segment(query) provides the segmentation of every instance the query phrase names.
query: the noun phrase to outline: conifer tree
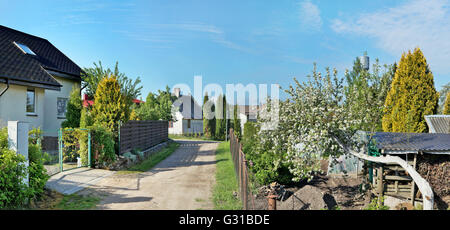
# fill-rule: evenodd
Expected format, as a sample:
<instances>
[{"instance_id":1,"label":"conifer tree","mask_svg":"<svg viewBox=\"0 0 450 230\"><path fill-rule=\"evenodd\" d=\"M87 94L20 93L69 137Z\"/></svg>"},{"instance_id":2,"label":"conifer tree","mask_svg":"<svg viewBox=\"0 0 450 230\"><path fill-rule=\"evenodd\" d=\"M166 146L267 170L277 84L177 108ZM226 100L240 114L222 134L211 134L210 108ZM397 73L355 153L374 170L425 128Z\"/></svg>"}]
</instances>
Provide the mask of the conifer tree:
<instances>
[{"instance_id":1,"label":"conifer tree","mask_svg":"<svg viewBox=\"0 0 450 230\"><path fill-rule=\"evenodd\" d=\"M233 129L235 134L238 139L241 139L242 135L241 134L241 124L240 120L238 116L238 107L236 104L234 107L233 125Z\"/></svg>"},{"instance_id":2,"label":"conifer tree","mask_svg":"<svg viewBox=\"0 0 450 230\"><path fill-rule=\"evenodd\" d=\"M223 140L225 139L226 126L226 122L228 121L226 118L226 99L223 95L219 95L218 99L217 99L215 115L216 113L216 124L215 135L216 139Z\"/></svg>"},{"instance_id":3,"label":"conifer tree","mask_svg":"<svg viewBox=\"0 0 450 230\"><path fill-rule=\"evenodd\" d=\"M95 98L94 97L95 102L92 109L92 113L94 124L99 125L103 127L117 135L119 121L126 122L128 121L128 116L130 108L128 105L125 97L121 90L119 83L114 75L112 75L102 79L99 83L96 91Z\"/></svg>"},{"instance_id":4,"label":"conifer tree","mask_svg":"<svg viewBox=\"0 0 450 230\"><path fill-rule=\"evenodd\" d=\"M66 119L61 125L64 128L79 128L80 126L80 121L82 106L82 102L80 94L80 89L77 85L72 88L67 106Z\"/></svg>"},{"instance_id":5,"label":"conifer tree","mask_svg":"<svg viewBox=\"0 0 450 230\"><path fill-rule=\"evenodd\" d=\"M443 114L446 115L450 115L450 92L448 92L446 98L444 105Z\"/></svg>"},{"instance_id":6,"label":"conifer tree","mask_svg":"<svg viewBox=\"0 0 450 230\"><path fill-rule=\"evenodd\" d=\"M208 94L206 91L203 101L203 130L204 136L208 138L212 137L211 129L211 125L209 117L209 115L211 111L207 111L209 110L210 103Z\"/></svg>"},{"instance_id":7,"label":"conifer tree","mask_svg":"<svg viewBox=\"0 0 450 230\"><path fill-rule=\"evenodd\" d=\"M386 132L403 132L420 133L427 132L428 130L424 117L426 115L436 114L437 110L439 95L434 86L434 82L433 75L429 68L426 60L421 50L417 47L413 52L403 53L399 63L389 92L386 98L384 114L382 121L383 130Z\"/></svg>"}]
</instances>

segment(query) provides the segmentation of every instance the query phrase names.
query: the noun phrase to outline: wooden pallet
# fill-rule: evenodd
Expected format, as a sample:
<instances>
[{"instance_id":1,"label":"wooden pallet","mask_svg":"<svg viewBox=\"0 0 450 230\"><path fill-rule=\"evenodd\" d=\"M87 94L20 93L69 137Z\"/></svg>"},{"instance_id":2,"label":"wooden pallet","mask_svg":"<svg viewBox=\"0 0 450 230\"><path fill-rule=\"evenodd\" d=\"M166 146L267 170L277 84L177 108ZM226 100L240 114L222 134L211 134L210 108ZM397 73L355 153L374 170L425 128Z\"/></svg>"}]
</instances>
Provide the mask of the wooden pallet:
<instances>
[{"instance_id":1,"label":"wooden pallet","mask_svg":"<svg viewBox=\"0 0 450 230\"><path fill-rule=\"evenodd\" d=\"M417 191L416 186L412 178L408 174L405 169L398 165L392 164L377 164L374 168L374 178L373 185L375 189L374 193L380 197L384 195L387 195L405 199L412 201L411 202L413 206L415 202L421 199L416 198L416 193ZM408 164L410 164L416 170L417 159L417 155L413 153L413 157L411 159L407 159Z\"/></svg>"}]
</instances>

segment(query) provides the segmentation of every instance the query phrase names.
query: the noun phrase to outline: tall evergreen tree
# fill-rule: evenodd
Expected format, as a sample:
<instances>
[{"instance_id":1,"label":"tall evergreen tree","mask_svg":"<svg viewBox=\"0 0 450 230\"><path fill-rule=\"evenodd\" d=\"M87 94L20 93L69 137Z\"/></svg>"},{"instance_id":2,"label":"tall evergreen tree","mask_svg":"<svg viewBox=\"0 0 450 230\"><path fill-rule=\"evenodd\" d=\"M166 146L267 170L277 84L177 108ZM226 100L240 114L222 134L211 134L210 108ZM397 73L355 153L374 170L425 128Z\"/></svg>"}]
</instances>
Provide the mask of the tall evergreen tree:
<instances>
[{"instance_id":1,"label":"tall evergreen tree","mask_svg":"<svg viewBox=\"0 0 450 230\"><path fill-rule=\"evenodd\" d=\"M70 94L69 100L67 105L66 120L62 122L61 126L64 128L79 128L80 126L80 120L82 108L82 102L80 94L80 89L78 86L74 86Z\"/></svg>"},{"instance_id":2,"label":"tall evergreen tree","mask_svg":"<svg viewBox=\"0 0 450 230\"><path fill-rule=\"evenodd\" d=\"M439 99L439 103L438 114L443 114L444 107L445 101L446 103L447 96L450 91L450 83L448 83L444 85L439 93L440 98Z\"/></svg>"},{"instance_id":3,"label":"tall evergreen tree","mask_svg":"<svg viewBox=\"0 0 450 230\"><path fill-rule=\"evenodd\" d=\"M216 130L215 135L216 139L223 140L225 139L226 126L227 126L226 122L228 122L228 119L226 119L226 113L227 105L225 96L221 95L220 94L218 98L217 98L215 114L216 114Z\"/></svg>"},{"instance_id":4,"label":"tall evergreen tree","mask_svg":"<svg viewBox=\"0 0 450 230\"><path fill-rule=\"evenodd\" d=\"M443 112L444 115L450 115L450 92L448 92L446 98L444 105Z\"/></svg>"},{"instance_id":5,"label":"tall evergreen tree","mask_svg":"<svg viewBox=\"0 0 450 230\"><path fill-rule=\"evenodd\" d=\"M203 132L205 137L210 138L214 135L211 133L212 129L211 127L210 116L211 112L209 107L211 106L211 102L209 101L209 97L207 92L206 92L204 97L203 104Z\"/></svg>"},{"instance_id":6,"label":"tall evergreen tree","mask_svg":"<svg viewBox=\"0 0 450 230\"><path fill-rule=\"evenodd\" d=\"M216 131L216 113L215 115L216 106L213 100L210 99L207 92L206 92L204 97L203 106L203 126L204 136L208 138L212 138L215 139Z\"/></svg>"},{"instance_id":7,"label":"tall evergreen tree","mask_svg":"<svg viewBox=\"0 0 450 230\"><path fill-rule=\"evenodd\" d=\"M238 116L238 106L236 105L234 105L233 124L233 129L235 134L238 139L241 139L242 135L241 128L241 124L240 120Z\"/></svg>"},{"instance_id":8,"label":"tall evergreen tree","mask_svg":"<svg viewBox=\"0 0 450 230\"><path fill-rule=\"evenodd\" d=\"M384 114L382 121L383 130L386 132L403 132L420 133L427 132L428 130L424 117L426 115L436 114L438 106L439 95L434 86L434 82L433 75L429 68L426 60L421 50L417 47L413 52L403 53L399 63L389 92L386 98Z\"/></svg>"},{"instance_id":9,"label":"tall evergreen tree","mask_svg":"<svg viewBox=\"0 0 450 230\"><path fill-rule=\"evenodd\" d=\"M112 75L102 79L99 83L96 91L95 98L95 102L93 106L92 113L93 120L94 124L102 126L116 134L118 129L119 121L126 122L128 121L128 116L130 108L127 104L125 95L121 91L119 83L114 75Z\"/></svg>"}]
</instances>

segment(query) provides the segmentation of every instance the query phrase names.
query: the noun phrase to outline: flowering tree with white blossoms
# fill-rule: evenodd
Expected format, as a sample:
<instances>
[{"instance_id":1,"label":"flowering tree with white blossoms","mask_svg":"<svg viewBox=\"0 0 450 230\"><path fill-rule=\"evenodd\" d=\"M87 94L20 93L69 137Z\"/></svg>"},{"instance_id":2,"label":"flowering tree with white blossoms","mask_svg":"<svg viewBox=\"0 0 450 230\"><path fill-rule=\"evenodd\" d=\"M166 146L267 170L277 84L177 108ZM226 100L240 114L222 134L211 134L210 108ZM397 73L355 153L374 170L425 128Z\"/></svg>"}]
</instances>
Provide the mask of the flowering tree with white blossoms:
<instances>
[{"instance_id":1,"label":"flowering tree with white blossoms","mask_svg":"<svg viewBox=\"0 0 450 230\"><path fill-rule=\"evenodd\" d=\"M286 91L290 97L286 100L279 103L279 117L278 126L272 130L267 130L261 129L259 133L261 145L257 151L261 151L268 148L271 151L284 156L279 160L285 162L275 162L275 165L284 163L289 167L289 171L293 176L292 181L298 181L304 179L312 179L314 172L320 171L320 162L321 156L326 155L338 156L344 152L336 142L333 137L338 137L345 139L353 134L352 128L357 121L348 119L352 115L343 107L343 80L337 77L337 72L334 68L332 74L327 67L325 77L318 71L315 65L311 76L308 76L308 81L301 83L294 79L296 86L291 86ZM263 115L270 112L271 106L266 106L260 113L259 123L266 122L267 116Z\"/></svg>"},{"instance_id":2,"label":"flowering tree with white blossoms","mask_svg":"<svg viewBox=\"0 0 450 230\"><path fill-rule=\"evenodd\" d=\"M323 155L336 156L348 153L365 160L381 163L395 163L404 168L414 180L422 194L424 202L424 209L433 209L433 192L428 182L424 179L405 161L399 157L389 155L377 157L368 156L364 150L367 143L363 143L354 138L357 130L363 122L367 124L376 124L379 113L368 113L368 107L377 106L377 102L371 104L366 100L352 100L356 101L362 101L360 109L349 109L345 102L343 80L337 77L337 72L334 68L333 73L327 67L325 76L318 72L315 64L313 72L306 82L301 83L294 79L295 85L286 90L289 96L288 100L273 104L278 105L275 109L280 112L278 122L272 127L261 128L258 136L260 144L256 149L256 153L270 152L281 157L272 163L272 168L277 171L281 165L287 166L292 176L292 181L299 181L303 179L311 180L316 172L320 172L320 160ZM270 120L272 125L274 122L270 117L272 104L269 99L266 107L261 110L258 124L262 127ZM370 94L362 93L358 96L368 95L373 98Z\"/></svg>"}]
</instances>

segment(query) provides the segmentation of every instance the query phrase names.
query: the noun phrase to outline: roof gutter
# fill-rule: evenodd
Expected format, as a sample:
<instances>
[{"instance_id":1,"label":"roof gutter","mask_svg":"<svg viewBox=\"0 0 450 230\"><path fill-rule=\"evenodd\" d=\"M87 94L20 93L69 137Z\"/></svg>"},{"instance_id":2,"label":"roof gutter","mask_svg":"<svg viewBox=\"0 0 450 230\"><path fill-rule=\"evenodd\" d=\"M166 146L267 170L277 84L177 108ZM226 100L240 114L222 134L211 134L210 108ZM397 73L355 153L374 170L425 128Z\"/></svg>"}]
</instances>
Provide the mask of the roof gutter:
<instances>
[{"instance_id":1,"label":"roof gutter","mask_svg":"<svg viewBox=\"0 0 450 230\"><path fill-rule=\"evenodd\" d=\"M6 79L6 85L7 85L5 89L3 89L0 93L0 97L8 90L10 86L9 79L8 78L4 78Z\"/></svg>"}]
</instances>

